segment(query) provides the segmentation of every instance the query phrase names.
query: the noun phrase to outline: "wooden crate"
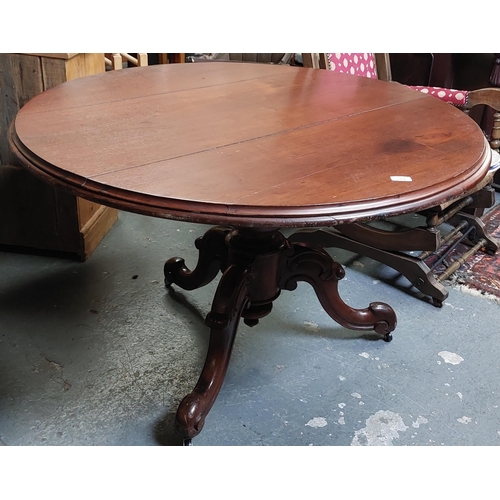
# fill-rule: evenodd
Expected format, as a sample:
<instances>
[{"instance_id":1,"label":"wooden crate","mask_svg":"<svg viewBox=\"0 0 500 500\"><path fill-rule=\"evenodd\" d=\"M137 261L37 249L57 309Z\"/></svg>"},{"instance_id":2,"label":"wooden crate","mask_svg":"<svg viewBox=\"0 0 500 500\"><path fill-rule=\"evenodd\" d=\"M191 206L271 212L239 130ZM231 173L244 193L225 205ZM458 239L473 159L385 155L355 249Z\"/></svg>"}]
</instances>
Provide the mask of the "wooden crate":
<instances>
[{"instance_id":1,"label":"wooden crate","mask_svg":"<svg viewBox=\"0 0 500 500\"><path fill-rule=\"evenodd\" d=\"M62 82L105 71L104 54L65 53L55 54L10 54L2 53L0 57L0 128L0 245L12 249L32 249L68 253L82 260L87 259L118 218L117 210L84 200L39 180L18 164L10 151L7 141L7 130L18 110L34 96Z\"/></svg>"}]
</instances>

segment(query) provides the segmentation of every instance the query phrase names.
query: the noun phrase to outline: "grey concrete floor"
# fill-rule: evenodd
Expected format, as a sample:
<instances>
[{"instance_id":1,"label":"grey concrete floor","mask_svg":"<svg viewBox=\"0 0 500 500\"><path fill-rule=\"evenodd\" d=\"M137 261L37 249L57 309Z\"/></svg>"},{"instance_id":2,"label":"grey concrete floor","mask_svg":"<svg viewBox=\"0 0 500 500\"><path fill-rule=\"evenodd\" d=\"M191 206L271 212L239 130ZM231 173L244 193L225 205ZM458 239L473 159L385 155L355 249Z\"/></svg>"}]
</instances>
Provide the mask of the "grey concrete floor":
<instances>
[{"instance_id":1,"label":"grey concrete floor","mask_svg":"<svg viewBox=\"0 0 500 500\"><path fill-rule=\"evenodd\" d=\"M342 297L352 307L366 307L371 301L387 301L397 312L398 324L391 344L341 327L324 313L311 287L302 282L294 292L283 292L274 305L272 313L253 328L240 324L225 382L202 432L193 441L193 445L351 446L380 445L411 446L500 445L500 303L453 289L441 310L431 305L393 271L357 255L331 249L330 254L346 266L346 276L338 286ZM193 239L203 234L207 226L157 219L121 212L119 220L85 264L59 258L1 252L0 257L0 445L144 445L179 444L172 434L172 418L181 399L193 389L203 364L209 331L204 324L217 282L191 292L163 288L163 264L168 257L181 256L192 267L198 258Z\"/></svg>"}]
</instances>

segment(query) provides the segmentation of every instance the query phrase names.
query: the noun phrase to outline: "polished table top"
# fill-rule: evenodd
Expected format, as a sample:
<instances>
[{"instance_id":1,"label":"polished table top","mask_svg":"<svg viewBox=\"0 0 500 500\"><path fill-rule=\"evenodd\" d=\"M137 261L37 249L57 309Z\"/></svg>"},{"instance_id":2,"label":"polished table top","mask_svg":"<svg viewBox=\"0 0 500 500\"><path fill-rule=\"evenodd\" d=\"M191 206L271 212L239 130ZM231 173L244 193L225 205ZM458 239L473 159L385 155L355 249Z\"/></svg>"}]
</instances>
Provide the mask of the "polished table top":
<instances>
[{"instance_id":1,"label":"polished table top","mask_svg":"<svg viewBox=\"0 0 500 500\"><path fill-rule=\"evenodd\" d=\"M401 85L311 69L242 63L202 63L158 66L110 72L65 83L38 96L22 108L9 132L10 144L18 159L32 172L83 197L116 207L149 215L217 225L196 240L200 260L192 271L182 258L172 257L164 265L165 284L191 291L207 284L222 272L206 322L211 331L205 364L194 390L183 398L176 413L176 429L186 443L199 433L222 386L240 318L251 327L270 313L282 290L293 291L300 280L311 284L322 306L334 321L349 329L374 331L389 342L396 325L396 315L389 305L377 301L362 309L351 308L339 295L338 284L345 270L320 246L288 240L278 228L329 225L413 211L438 204L463 194L485 178L492 153L477 125L457 109Z\"/></svg>"},{"instance_id":2,"label":"polished table top","mask_svg":"<svg viewBox=\"0 0 500 500\"><path fill-rule=\"evenodd\" d=\"M148 215L195 222L260 227L295 227L327 225L419 210L459 196L477 184L487 174L491 151L479 127L457 108L398 84L313 69L245 63L212 63L161 65L108 72L64 83L37 96L21 109L10 132L11 146L21 162L39 176L67 188L78 195L111 206Z\"/></svg>"}]
</instances>

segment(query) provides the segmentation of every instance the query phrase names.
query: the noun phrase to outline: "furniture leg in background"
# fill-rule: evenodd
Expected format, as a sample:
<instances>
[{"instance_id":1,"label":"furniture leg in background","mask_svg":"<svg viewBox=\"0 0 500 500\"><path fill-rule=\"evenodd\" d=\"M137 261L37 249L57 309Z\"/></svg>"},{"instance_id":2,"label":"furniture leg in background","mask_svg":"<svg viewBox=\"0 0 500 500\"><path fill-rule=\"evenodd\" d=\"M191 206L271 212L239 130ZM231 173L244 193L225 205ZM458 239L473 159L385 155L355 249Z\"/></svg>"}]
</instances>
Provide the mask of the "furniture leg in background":
<instances>
[{"instance_id":1,"label":"furniture leg in background","mask_svg":"<svg viewBox=\"0 0 500 500\"><path fill-rule=\"evenodd\" d=\"M500 112L496 111L497 112L492 113L492 124L490 142L492 148L498 151L500 150ZM495 54L496 57L490 77L490 82L492 86L500 87L500 54ZM494 176L493 187L498 191L500 191L500 173L498 170Z\"/></svg>"},{"instance_id":2,"label":"furniture leg in background","mask_svg":"<svg viewBox=\"0 0 500 500\"><path fill-rule=\"evenodd\" d=\"M158 60L159 64L178 63L185 63L185 54L183 53L159 53L158 56Z\"/></svg>"}]
</instances>

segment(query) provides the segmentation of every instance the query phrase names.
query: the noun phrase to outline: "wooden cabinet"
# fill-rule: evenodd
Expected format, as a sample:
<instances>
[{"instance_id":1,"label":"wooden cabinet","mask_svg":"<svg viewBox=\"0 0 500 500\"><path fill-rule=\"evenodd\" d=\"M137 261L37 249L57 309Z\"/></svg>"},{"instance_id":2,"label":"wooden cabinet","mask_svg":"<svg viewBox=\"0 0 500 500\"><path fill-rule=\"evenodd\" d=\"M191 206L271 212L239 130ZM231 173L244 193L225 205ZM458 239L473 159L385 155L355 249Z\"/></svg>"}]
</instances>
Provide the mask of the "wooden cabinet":
<instances>
[{"instance_id":1,"label":"wooden cabinet","mask_svg":"<svg viewBox=\"0 0 500 500\"><path fill-rule=\"evenodd\" d=\"M82 260L86 260L118 218L117 210L84 200L53 186L47 184L35 177L17 163L10 151L7 140L7 130L18 110L34 96L60 83L73 79L105 71L104 54L65 53L57 54L10 54L2 53L0 59L0 248L14 250L32 249L69 254Z\"/></svg>"}]
</instances>

